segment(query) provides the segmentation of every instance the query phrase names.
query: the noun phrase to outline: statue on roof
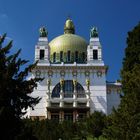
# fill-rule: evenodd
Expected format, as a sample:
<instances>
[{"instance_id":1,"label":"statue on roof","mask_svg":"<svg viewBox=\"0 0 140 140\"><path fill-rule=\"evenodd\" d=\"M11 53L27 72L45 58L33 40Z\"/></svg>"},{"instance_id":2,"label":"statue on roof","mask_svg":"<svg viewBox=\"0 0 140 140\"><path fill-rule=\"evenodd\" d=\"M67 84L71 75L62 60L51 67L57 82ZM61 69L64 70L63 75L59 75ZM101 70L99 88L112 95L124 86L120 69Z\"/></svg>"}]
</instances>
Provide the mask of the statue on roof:
<instances>
[{"instance_id":1,"label":"statue on roof","mask_svg":"<svg viewBox=\"0 0 140 140\"><path fill-rule=\"evenodd\" d=\"M40 37L47 37L48 33L48 31L44 28L46 27L41 27L39 30Z\"/></svg>"},{"instance_id":2,"label":"statue on roof","mask_svg":"<svg viewBox=\"0 0 140 140\"><path fill-rule=\"evenodd\" d=\"M92 27L90 31L90 37L93 38L98 37L98 34L97 27Z\"/></svg>"}]
</instances>

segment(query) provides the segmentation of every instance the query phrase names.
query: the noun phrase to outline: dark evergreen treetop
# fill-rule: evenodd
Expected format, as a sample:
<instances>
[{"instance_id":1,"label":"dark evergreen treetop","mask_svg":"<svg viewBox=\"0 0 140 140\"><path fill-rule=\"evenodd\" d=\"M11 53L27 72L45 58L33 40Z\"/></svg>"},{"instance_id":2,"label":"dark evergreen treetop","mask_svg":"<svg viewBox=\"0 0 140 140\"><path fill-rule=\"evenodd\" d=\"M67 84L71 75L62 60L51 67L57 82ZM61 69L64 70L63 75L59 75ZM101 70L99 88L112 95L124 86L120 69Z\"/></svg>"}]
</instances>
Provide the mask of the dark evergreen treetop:
<instances>
[{"instance_id":1,"label":"dark evergreen treetop","mask_svg":"<svg viewBox=\"0 0 140 140\"><path fill-rule=\"evenodd\" d=\"M12 46L12 41L10 41L4 48L3 45L4 41L6 36L6 34L0 38L0 110L3 108L10 108L10 109L14 114L15 117L21 117L21 116L26 113L22 110L24 109L25 111L28 107L32 107L38 103L40 99L31 97L30 94L37 85L37 82L42 79L36 78L32 78L29 80L26 79L29 73L36 65L37 64L30 65L23 70L22 72L21 67L22 66L24 66L28 61L22 59L18 57L21 51L22 50L18 50L17 53L13 54L9 54L10 50Z\"/></svg>"},{"instance_id":2,"label":"dark evergreen treetop","mask_svg":"<svg viewBox=\"0 0 140 140\"><path fill-rule=\"evenodd\" d=\"M127 42L127 46L125 50L125 56L123 62L123 67L121 73L122 80L122 84L124 95L122 98L121 103L117 110L114 110L109 119L109 124L106 130L104 130L104 133L107 138L111 140L139 140L140 138L140 22L132 31L128 32Z\"/></svg>"},{"instance_id":3,"label":"dark evergreen treetop","mask_svg":"<svg viewBox=\"0 0 140 140\"><path fill-rule=\"evenodd\" d=\"M127 42L127 46L125 50L125 56L123 60L123 71L128 71L132 70L135 64L140 64L140 23L135 27L134 27L133 31L128 32Z\"/></svg>"},{"instance_id":4,"label":"dark evergreen treetop","mask_svg":"<svg viewBox=\"0 0 140 140\"><path fill-rule=\"evenodd\" d=\"M130 76L133 71L134 67L138 66L139 64L140 66L140 22L132 31L128 32L127 42L127 46L125 50L125 56L123 60L123 67L121 73L122 80L123 90L124 94L130 92L130 90L133 88L128 88L131 86L127 84L129 84L129 80L132 79Z\"/></svg>"}]
</instances>

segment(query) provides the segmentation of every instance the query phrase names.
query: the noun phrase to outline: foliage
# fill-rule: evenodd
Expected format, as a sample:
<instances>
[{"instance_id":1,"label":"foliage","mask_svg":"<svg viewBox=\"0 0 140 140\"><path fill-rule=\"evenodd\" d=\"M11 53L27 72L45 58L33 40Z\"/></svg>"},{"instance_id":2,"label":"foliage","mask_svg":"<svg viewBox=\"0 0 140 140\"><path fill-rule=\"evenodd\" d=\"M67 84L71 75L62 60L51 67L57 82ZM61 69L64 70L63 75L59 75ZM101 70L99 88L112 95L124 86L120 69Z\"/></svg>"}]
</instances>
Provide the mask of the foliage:
<instances>
[{"instance_id":1,"label":"foliage","mask_svg":"<svg viewBox=\"0 0 140 140\"><path fill-rule=\"evenodd\" d=\"M37 138L39 140L57 140L60 138L63 140L83 140L84 138L88 140L88 139L93 139L94 136L95 139L95 136L100 137L96 139L101 139L101 140L105 138L98 136L102 134L102 132L105 122L105 116L103 113L99 112L95 112L95 114L92 114L90 118L87 118L83 120L75 121L77 122L67 121L60 122L53 120L47 120L49 119L39 121L38 119L34 120L27 119L22 121L26 124L26 129L24 130L29 131L25 133L29 134L30 131L31 136L33 136ZM91 135L92 137L93 138L90 138ZM96 125L96 129L95 127Z\"/></svg>"},{"instance_id":2,"label":"foliage","mask_svg":"<svg viewBox=\"0 0 140 140\"><path fill-rule=\"evenodd\" d=\"M121 140L135 140L140 139L140 22L132 31L128 33L127 44L128 45L126 49L125 50L125 57L123 61L123 68L121 72L122 80L122 84L123 88L124 96L121 101L121 103L117 111L115 109L110 117L109 115L108 128L104 130L104 134L108 139Z\"/></svg>"},{"instance_id":3,"label":"foliage","mask_svg":"<svg viewBox=\"0 0 140 140\"><path fill-rule=\"evenodd\" d=\"M88 133L89 131L93 136L94 137L98 137L102 135L102 132L103 130L106 126L106 115L101 112L99 112L95 111L87 120Z\"/></svg>"},{"instance_id":4,"label":"foliage","mask_svg":"<svg viewBox=\"0 0 140 140\"><path fill-rule=\"evenodd\" d=\"M5 40L6 34L1 37L0 38L0 129L1 131L0 136L1 140L3 138L7 140L10 139L15 139L15 136L17 136L23 128L22 129L23 125L20 118L27 112L25 110L29 107L33 107L38 103L40 99L38 98L33 98L28 94L33 91L34 87L37 87L37 81L38 81L42 79L34 78L29 79L31 80L26 80L26 78L31 70L37 65L35 64L27 66L22 72L21 67L25 65L28 61L18 58L19 54L20 54L21 50L18 50L15 54L11 54L9 53L12 46L12 41L10 41L4 48L3 45Z\"/></svg>"},{"instance_id":5,"label":"foliage","mask_svg":"<svg viewBox=\"0 0 140 140\"><path fill-rule=\"evenodd\" d=\"M140 23L130 32L128 32L127 42L127 46L125 50L125 56L123 60L123 68L121 72L122 82L123 86L123 90L124 94L127 94L132 92L135 87L134 85L131 85L131 83L134 77L132 79L132 72L134 76L136 67L139 69L138 66L139 68L140 62ZM137 82L138 81L134 81L133 84L136 84Z\"/></svg>"}]
</instances>

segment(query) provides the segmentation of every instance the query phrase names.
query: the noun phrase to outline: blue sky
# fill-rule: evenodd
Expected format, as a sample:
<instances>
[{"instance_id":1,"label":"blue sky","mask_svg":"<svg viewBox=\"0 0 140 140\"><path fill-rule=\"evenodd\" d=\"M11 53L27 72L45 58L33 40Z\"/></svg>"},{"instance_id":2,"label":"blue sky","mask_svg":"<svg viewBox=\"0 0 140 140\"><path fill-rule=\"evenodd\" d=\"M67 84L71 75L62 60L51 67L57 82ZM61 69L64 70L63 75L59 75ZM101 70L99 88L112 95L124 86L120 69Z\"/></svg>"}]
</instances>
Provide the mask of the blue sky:
<instances>
[{"instance_id":1,"label":"blue sky","mask_svg":"<svg viewBox=\"0 0 140 140\"><path fill-rule=\"evenodd\" d=\"M34 59L34 47L37 42L39 34L38 35L38 30L40 26L46 26L49 33L48 37L50 41L55 37L63 33L63 28L65 21L69 15L74 22L76 29L76 33L84 37L89 42L89 34L91 26L97 26L99 31L99 35L103 50L103 56L105 64L109 66L109 70L107 76L107 80L114 81L120 77L120 70L122 65L122 61L124 54L124 50L126 46L126 42L127 32L133 29L134 26L140 22L140 0L0 0L0 34L7 33L7 40L13 39L14 41L12 52L14 52L20 48L22 48L22 52L20 57L27 59L32 63Z\"/></svg>"}]
</instances>

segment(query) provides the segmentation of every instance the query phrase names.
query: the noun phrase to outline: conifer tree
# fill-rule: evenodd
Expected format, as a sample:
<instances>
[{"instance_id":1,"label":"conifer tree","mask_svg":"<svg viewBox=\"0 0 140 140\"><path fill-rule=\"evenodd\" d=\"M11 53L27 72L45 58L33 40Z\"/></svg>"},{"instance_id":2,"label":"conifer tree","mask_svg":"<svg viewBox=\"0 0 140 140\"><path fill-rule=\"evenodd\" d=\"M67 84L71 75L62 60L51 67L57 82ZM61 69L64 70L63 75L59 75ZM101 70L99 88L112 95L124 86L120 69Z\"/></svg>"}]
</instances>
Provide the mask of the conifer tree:
<instances>
[{"instance_id":1,"label":"conifer tree","mask_svg":"<svg viewBox=\"0 0 140 140\"><path fill-rule=\"evenodd\" d=\"M121 103L118 109L113 112L109 119L110 122L107 129L104 131L105 137L106 135L108 139L114 140L112 139L119 140L139 140L140 138L140 23L130 32L128 32L127 45L126 49L125 50L125 56L123 60L123 67L121 72L122 82L122 87L124 95L121 101Z\"/></svg>"},{"instance_id":2,"label":"conifer tree","mask_svg":"<svg viewBox=\"0 0 140 140\"><path fill-rule=\"evenodd\" d=\"M5 46L3 46L5 40L6 34L4 34L0 39L0 131L1 129L0 135L0 139L11 140L15 139L16 137L20 132L23 126L21 119L22 116L26 113L26 109L29 107L33 107L38 103L40 99L38 97L36 98L31 97L30 94L37 85L37 82L42 79L36 78L32 78L29 80L26 79L29 73L36 65L37 64L29 65L28 67L24 68L23 67L28 61L22 59L18 57L21 51L22 50L18 50L15 54L10 54L10 50L12 46L12 41L11 41ZM22 68L24 69L22 71L21 67Z\"/></svg>"}]
</instances>

